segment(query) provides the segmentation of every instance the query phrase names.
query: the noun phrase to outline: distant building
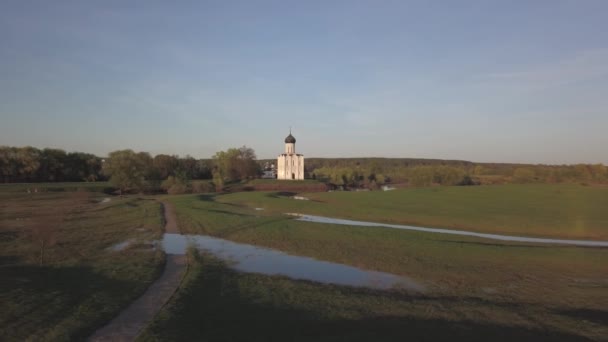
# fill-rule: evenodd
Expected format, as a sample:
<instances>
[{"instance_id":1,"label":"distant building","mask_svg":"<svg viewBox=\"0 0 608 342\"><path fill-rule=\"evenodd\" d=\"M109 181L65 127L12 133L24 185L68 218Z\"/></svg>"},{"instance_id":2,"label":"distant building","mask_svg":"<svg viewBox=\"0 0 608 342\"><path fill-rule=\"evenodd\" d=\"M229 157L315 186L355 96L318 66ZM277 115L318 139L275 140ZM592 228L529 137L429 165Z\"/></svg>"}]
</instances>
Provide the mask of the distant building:
<instances>
[{"instance_id":1,"label":"distant building","mask_svg":"<svg viewBox=\"0 0 608 342\"><path fill-rule=\"evenodd\" d=\"M263 171L261 178L266 179L276 179L277 177L275 164L272 164L268 162L266 162L264 166Z\"/></svg>"},{"instance_id":2,"label":"distant building","mask_svg":"<svg viewBox=\"0 0 608 342\"><path fill-rule=\"evenodd\" d=\"M304 156L301 154L296 154L295 147L296 139L292 135L290 129L290 134L285 139L285 153L279 155L277 162L277 179L284 180L304 180Z\"/></svg>"}]
</instances>

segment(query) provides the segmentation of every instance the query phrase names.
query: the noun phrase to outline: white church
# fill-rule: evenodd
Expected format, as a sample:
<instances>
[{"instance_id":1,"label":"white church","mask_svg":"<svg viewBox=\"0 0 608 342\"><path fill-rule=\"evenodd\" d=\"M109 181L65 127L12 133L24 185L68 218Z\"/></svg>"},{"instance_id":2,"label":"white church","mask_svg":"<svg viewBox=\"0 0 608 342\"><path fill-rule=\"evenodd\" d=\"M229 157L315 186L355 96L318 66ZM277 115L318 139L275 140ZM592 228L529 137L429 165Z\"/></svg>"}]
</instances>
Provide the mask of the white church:
<instances>
[{"instance_id":1,"label":"white church","mask_svg":"<svg viewBox=\"0 0 608 342\"><path fill-rule=\"evenodd\" d=\"M285 139L285 153L279 155L277 161L277 179L282 180L304 180L304 156L301 154L296 154L295 147L296 139L292 135L290 129L290 134Z\"/></svg>"}]
</instances>

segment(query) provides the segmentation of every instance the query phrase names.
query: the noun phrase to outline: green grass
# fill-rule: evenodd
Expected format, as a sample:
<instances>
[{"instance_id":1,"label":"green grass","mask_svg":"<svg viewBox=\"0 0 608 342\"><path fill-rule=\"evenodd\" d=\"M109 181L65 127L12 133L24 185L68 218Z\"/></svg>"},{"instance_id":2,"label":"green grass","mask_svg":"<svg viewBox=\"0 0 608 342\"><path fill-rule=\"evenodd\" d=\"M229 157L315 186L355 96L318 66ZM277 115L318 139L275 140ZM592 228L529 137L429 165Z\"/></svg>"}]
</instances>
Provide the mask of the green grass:
<instances>
[{"instance_id":1,"label":"green grass","mask_svg":"<svg viewBox=\"0 0 608 342\"><path fill-rule=\"evenodd\" d=\"M436 299L433 305L439 307L445 302L454 301L463 305L456 310L474 324L511 327L514 323L573 333L581 329L594 338L608 334L606 321L608 302L607 249L554 246L533 246L524 244L499 242L475 238L381 228L318 224L298 221L279 213L290 211L336 216L346 213L347 204L336 204L342 198L369 193L346 193L308 194L312 201L299 201L279 196L275 193L240 193L227 195L191 195L170 197L176 208L180 227L183 232L211 235L235 241L269 247L294 254L351 265L366 269L406 275L426 285L431 290L425 295ZM406 314L438 321L442 327L443 313L433 312L425 316L417 308ZM397 201L399 196L411 196L407 191L372 194L374 199L387 194ZM512 189L493 187L485 191L524 191L516 187ZM561 191L586 191L586 188L556 187ZM384 311L379 307L369 307L370 315L375 316ZM351 205L350 212L360 215L364 208ZM377 201L373 206L384 209L393 204ZM191 310L177 306L175 316L184 317L183 310ZM574 314L566 317L555 316L551 312L569 312ZM491 324L482 320L484 316L492 317ZM414 193L425 193L415 188ZM435 189L424 189L432 194ZM535 308L531 313L525 308ZM591 315L592 320L588 320L585 315ZM266 208L260 212L254 208ZM241 293L247 289L239 287ZM536 188L531 192L544 190ZM323 287L318 292L327 290Z\"/></svg>"},{"instance_id":2,"label":"green grass","mask_svg":"<svg viewBox=\"0 0 608 342\"><path fill-rule=\"evenodd\" d=\"M241 193L223 197L219 200L228 203L251 207L263 207L274 213L295 212L369 221L417 225L421 226L471 230L483 232L562 238L593 239L608 239L608 187L596 187L576 185L503 185L489 186L410 188L391 191L311 193L302 195L309 197L312 201L293 201L270 194L256 193Z\"/></svg>"},{"instance_id":3,"label":"green grass","mask_svg":"<svg viewBox=\"0 0 608 342\"><path fill-rule=\"evenodd\" d=\"M398 341L580 341L591 339L600 340L606 336L605 318L600 311L588 310L582 312L529 303L510 303L497 296L489 301L470 296L457 297L437 295L414 296L398 291L381 291L292 280L285 277L238 273L230 269L222 262L209 256L195 258L183 286L170 305L163 310L138 340L143 341ZM572 318L584 314L587 320L579 321Z\"/></svg>"},{"instance_id":4,"label":"green grass","mask_svg":"<svg viewBox=\"0 0 608 342\"><path fill-rule=\"evenodd\" d=\"M605 265L608 260L608 249L555 246L528 246L524 244L504 243L474 238L382 228L319 224L297 221L291 217L274 214L235 204L234 198L240 199L250 194L239 194L224 196L181 196L169 198L175 205L181 232L215 236L235 241L269 247L295 254L348 264L368 269L406 275L430 284L436 291L456 295L473 294L485 297L487 288L516 300L565 302L564 294L584 301L591 300L598 295L608 301L608 293L603 294L594 288L579 292L576 285L576 279L588 278L603 291L606 291ZM282 199L293 203L301 201ZM518 288L528 288L524 293Z\"/></svg>"},{"instance_id":5,"label":"green grass","mask_svg":"<svg viewBox=\"0 0 608 342\"><path fill-rule=\"evenodd\" d=\"M18 193L27 193L28 189L32 192L36 191L41 192L69 192L83 190L81 191L97 192L101 192L112 187L109 182L68 182L46 183L12 183L0 184L0 193L7 193L11 192Z\"/></svg>"},{"instance_id":6,"label":"green grass","mask_svg":"<svg viewBox=\"0 0 608 342\"><path fill-rule=\"evenodd\" d=\"M31 194L0 191L0 341L38 341L83 340L97 328L109 321L146 289L151 282L158 277L164 263L164 252L152 250L144 241L159 239L162 232L160 206L156 201L133 198L115 199L108 203L98 203L104 195L92 192L50 192ZM36 227L44 229L52 242L45 250L44 265L39 264L40 244L33 231ZM112 245L132 238L134 243L125 250L116 252L107 250Z\"/></svg>"},{"instance_id":7,"label":"green grass","mask_svg":"<svg viewBox=\"0 0 608 342\"><path fill-rule=\"evenodd\" d=\"M567 185L509 185L499 186L421 188L379 192L341 192L301 194L311 201L292 200L285 194L270 192L161 196L174 204L182 232L204 234L368 269L406 275L425 285L430 290L422 295L319 284L273 276L236 273L221 262L210 257L195 257L183 287L140 340L537 340L605 339L608 334L608 249L553 246L535 246L464 237L380 228L328 225L297 221L282 213L295 212L353 219L464 229L522 235L606 239L608 188ZM160 238L162 224L158 202L132 197L99 204L104 195L94 192L53 191L28 195L22 185L0 186L0 340L81 340L115 316L159 275L164 258L163 253L151 251L144 241ZM32 234L32 227L52 221L59 211L65 216L53 237L56 243L47 248L44 266L38 265L39 246ZM122 252L110 252L106 248L129 238L139 242Z\"/></svg>"}]
</instances>

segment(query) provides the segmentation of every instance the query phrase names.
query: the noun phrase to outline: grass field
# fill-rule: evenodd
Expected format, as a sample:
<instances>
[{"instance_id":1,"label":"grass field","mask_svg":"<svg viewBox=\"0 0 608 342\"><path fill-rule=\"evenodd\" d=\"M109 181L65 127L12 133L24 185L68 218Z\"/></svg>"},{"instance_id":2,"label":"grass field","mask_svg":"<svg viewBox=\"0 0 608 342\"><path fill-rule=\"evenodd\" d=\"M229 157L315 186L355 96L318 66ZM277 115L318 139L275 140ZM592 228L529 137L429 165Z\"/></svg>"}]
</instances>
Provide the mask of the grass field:
<instances>
[{"instance_id":1,"label":"grass field","mask_svg":"<svg viewBox=\"0 0 608 342\"><path fill-rule=\"evenodd\" d=\"M295 281L284 277L237 273L229 269L224 263L209 256L196 257L184 284L171 304L157 316L152 325L140 336L139 341L396 341L576 341L603 340L607 329L598 327L607 324L594 310L579 311L528 303L510 303L499 296L489 301L472 296L456 297L434 295L414 296L398 291L376 291L367 289L327 285L303 281ZM574 317L585 317L586 321L577 321Z\"/></svg>"},{"instance_id":2,"label":"grass field","mask_svg":"<svg viewBox=\"0 0 608 342\"><path fill-rule=\"evenodd\" d=\"M592 239L608 239L608 187L596 187L576 185L561 185L528 184L524 185L501 185L489 186L410 188L384 192L380 191L368 192L339 192L303 194L311 201L289 201L273 194L253 193L243 193L217 198L222 202L251 207L262 207L274 213L294 212L368 221L417 225L422 226L472 230L484 232L563 238Z\"/></svg>"},{"instance_id":3,"label":"grass field","mask_svg":"<svg viewBox=\"0 0 608 342\"><path fill-rule=\"evenodd\" d=\"M102 192L107 189L111 189L112 187L109 182L60 182L56 183L17 183L13 184L9 183L5 184L0 184L0 193L26 193L28 189L32 192L72 192L77 191L98 192Z\"/></svg>"},{"instance_id":4,"label":"grass field","mask_svg":"<svg viewBox=\"0 0 608 342\"><path fill-rule=\"evenodd\" d=\"M67 192L61 191L26 194L15 186L0 188L0 341L38 341L83 340L97 328L112 318L146 289L149 284L158 276L164 262L164 252L152 250L144 241L159 238L162 231L160 207L156 201L133 198L100 203L103 195L95 192ZM133 238L134 243L124 251L109 251L108 246ZM45 241L44 258L40 264L41 241Z\"/></svg>"},{"instance_id":5,"label":"grass field","mask_svg":"<svg viewBox=\"0 0 608 342\"><path fill-rule=\"evenodd\" d=\"M289 193L267 192L158 196L173 203L183 233L204 234L277 249L293 254L408 276L428 287L428 293L415 295L402 291L381 291L292 280L284 277L236 273L224 263L207 255L194 255L184 286L139 340L469 340L604 340L608 333L608 249L555 246L537 246L448 235L380 228L318 224L298 221L283 213L292 212L362 220L411 224L535 236L606 239L608 188L567 185L509 185L499 186L419 188L380 192L341 192L300 194L310 201L291 200ZM82 185L71 183L63 185L43 185L44 192L26 194L27 185L0 186L0 340L81 340L115 316L159 275L165 255L144 242L160 238L162 227L159 202L134 196L102 202L104 184ZM131 238L135 242L124 251L110 251L108 247ZM41 241L46 241L42 266L40 262Z\"/></svg>"},{"instance_id":6,"label":"grass field","mask_svg":"<svg viewBox=\"0 0 608 342\"><path fill-rule=\"evenodd\" d=\"M298 201L272 193L242 193L226 195L203 195L170 197L176 208L182 231L216 236L235 241L270 247L294 254L347 264L363 268L410 276L430 288L429 297L433 298L430 313L422 314L418 306L407 313L394 314L403 319L412 315L437 323L440 328L444 321L510 327L515 323L545 331L555 331L567 334L580 334L595 339L608 335L608 249L553 246L534 246L512 243L503 243L475 238L378 228L327 225L296 221L280 213L289 211L334 216L351 212L350 218L374 220L363 216L366 208L352 205L366 199L373 203L371 212L389 212L387 207L413 196L405 190L382 193L343 193L309 194L311 201ZM541 198L543 192L562 191L568 196L588 196L601 198L594 189L571 187L546 188L533 186L530 192ZM486 195L493 190L503 193L508 191L521 192L526 190L516 186L511 189L499 187L483 189ZM285 280L286 292L297 297L296 282ZM438 192L433 189L413 189L414 193L426 193L431 197ZM369 317L380 317L383 311L376 307L369 309ZM346 302L338 311L348 311L352 303ZM182 308L177 307L174 316L183 317ZM382 202L377 199L388 194L391 201ZM444 311L458 312L460 316L446 316ZM467 187L440 191L469 191ZM202 286L199 279L193 286ZM350 298L358 303L358 296ZM524 222L524 216L515 219ZM598 209L594 214L601 217ZM324 290L318 290L319 297Z\"/></svg>"}]
</instances>

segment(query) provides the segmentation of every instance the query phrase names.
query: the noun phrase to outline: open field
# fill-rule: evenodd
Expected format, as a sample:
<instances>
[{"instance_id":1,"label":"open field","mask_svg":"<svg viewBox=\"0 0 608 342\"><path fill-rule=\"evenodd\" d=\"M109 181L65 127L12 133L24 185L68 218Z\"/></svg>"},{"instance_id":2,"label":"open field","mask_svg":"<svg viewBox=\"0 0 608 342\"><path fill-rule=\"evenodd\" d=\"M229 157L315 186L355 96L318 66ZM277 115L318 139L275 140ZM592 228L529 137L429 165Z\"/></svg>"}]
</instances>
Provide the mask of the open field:
<instances>
[{"instance_id":1,"label":"open field","mask_svg":"<svg viewBox=\"0 0 608 342\"><path fill-rule=\"evenodd\" d=\"M503 185L489 186L412 188L383 192L339 192L303 194L311 201L287 201L283 198L270 194L253 193L222 197L221 201L238 205L253 207L263 207L268 211L275 213L293 212L366 221L418 225L416 226L459 229L493 233L543 237L608 240L608 187L596 187L576 185L556 185L528 184L526 185Z\"/></svg>"},{"instance_id":2,"label":"open field","mask_svg":"<svg viewBox=\"0 0 608 342\"><path fill-rule=\"evenodd\" d=\"M9 341L83 340L98 327L108 321L146 289L149 284L158 276L164 263L164 252L152 249L145 241L159 238L162 232L160 206L156 201L133 198L120 200L116 198L103 202L103 195L95 192L48 192L27 194L12 185L0 188L0 340ZM114 244L130 239L134 242L123 251L107 250ZM41 251L45 252L41 264ZM57 185L56 189L64 189Z\"/></svg>"},{"instance_id":3,"label":"open field","mask_svg":"<svg viewBox=\"0 0 608 342\"><path fill-rule=\"evenodd\" d=\"M510 185L504 186L403 189L387 192L343 192L302 194L308 201L295 200L281 192L260 192L160 196L174 205L182 233L207 235L277 249L288 253L411 277L429 290L421 295L400 290L382 291L293 280L284 277L234 272L224 263L209 256L195 256L183 288L140 339L145 340L321 340L401 340L446 339L489 340L604 340L608 333L608 249L510 243L475 238L373 227L334 225L297 221L283 213L294 212L362 220L406 223L412 217L446 223L461 222L459 228L492 231L500 222L501 232L524 235L514 223L524 223L525 235L585 238L605 236L606 218L605 206L608 189L568 185ZM107 199L100 191L72 191L58 186L56 191L27 194L23 185L10 185L0 195L0 340L82 340L128 305L159 275L165 256L143 241L160 239L162 228L160 208L156 201L135 196ZM123 251L112 251L107 248L130 238L134 242ZM573 216L578 218L580 231L566 224ZM40 262L41 243L46 241L42 266ZM421 225L440 226L423 220ZM495 223L488 229L482 222ZM477 225L466 225L468 218Z\"/></svg>"},{"instance_id":4,"label":"open field","mask_svg":"<svg viewBox=\"0 0 608 342\"><path fill-rule=\"evenodd\" d=\"M159 314L153 323L138 340L143 341L183 341L194 340L217 341L475 341L585 341L589 338L601 341L606 330L598 329L607 322L593 310L579 311L527 303L514 303L506 301L500 296L487 300L471 296L456 297L436 295L414 296L398 291L377 291L360 288L345 287L292 280L284 277L237 273L229 269L225 263L206 255L195 259L184 286L172 304ZM583 317L588 321L578 321L572 317Z\"/></svg>"},{"instance_id":5,"label":"open field","mask_svg":"<svg viewBox=\"0 0 608 342\"><path fill-rule=\"evenodd\" d=\"M512 326L516 321L539 330L559 331L568 334L578 334L581 330L585 336L595 339L608 334L608 311L608 250L599 248L584 248L557 246L536 246L517 243L506 243L473 238L381 228L329 225L297 221L280 213L290 211L336 216L349 210L346 203L335 204L350 196L345 202L351 204L361 195L368 196L401 195L410 190L381 193L344 193L308 194L312 201L300 201L280 196L275 193L243 193L224 195L188 195L168 198L175 204L182 232L197 233L274 248L293 254L352 265L366 269L406 275L428 286L428 295L440 309L431 309L424 317L429 320L444 319L444 311L459 312L459 317L449 317L447 321L474 322L499 326ZM556 188L531 189L531 193L558 191L567 192L588 190L560 186ZM350 206L350 212L359 219L374 220L362 217L365 207ZM371 207L385 209L390 203L377 201ZM414 189L415 193L427 191L434 193L433 189ZM370 309L370 317L381 315L374 309ZM401 317L420 314L416 308L406 315ZM498 186L489 190L507 191ZM292 284L287 287L296 294ZM349 304L338 310L347 310ZM515 187L516 192L525 190Z\"/></svg>"},{"instance_id":6,"label":"open field","mask_svg":"<svg viewBox=\"0 0 608 342\"><path fill-rule=\"evenodd\" d=\"M18 183L10 184L12 183L0 184L0 193L4 194L11 193L27 193L28 189L33 193L34 191L39 192L72 192L76 191L99 192L106 190L112 189L112 188L109 182L103 182L68 182L46 183Z\"/></svg>"}]
</instances>

